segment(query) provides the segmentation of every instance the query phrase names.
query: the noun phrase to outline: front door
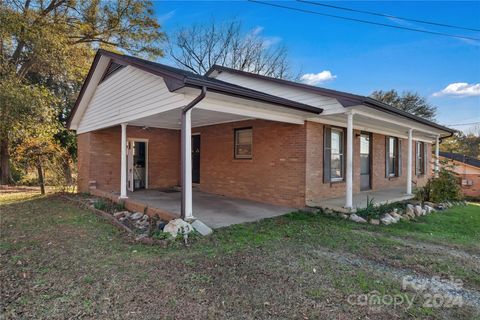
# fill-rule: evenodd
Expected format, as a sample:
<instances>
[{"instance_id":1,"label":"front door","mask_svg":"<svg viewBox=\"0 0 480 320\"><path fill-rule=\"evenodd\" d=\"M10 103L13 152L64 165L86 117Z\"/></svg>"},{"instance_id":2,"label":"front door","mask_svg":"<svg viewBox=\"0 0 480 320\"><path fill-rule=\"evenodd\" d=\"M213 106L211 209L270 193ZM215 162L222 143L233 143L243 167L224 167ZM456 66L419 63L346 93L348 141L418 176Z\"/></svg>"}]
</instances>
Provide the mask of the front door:
<instances>
[{"instance_id":1,"label":"front door","mask_svg":"<svg viewBox=\"0 0 480 320\"><path fill-rule=\"evenodd\" d=\"M128 180L127 186L129 191L134 191L140 189L146 188L147 166L147 143L143 141L134 141L132 140L128 142L127 160Z\"/></svg>"},{"instance_id":2,"label":"front door","mask_svg":"<svg viewBox=\"0 0 480 320\"><path fill-rule=\"evenodd\" d=\"M200 183L200 144L201 138L200 140L200 135L193 135L192 138L192 183Z\"/></svg>"},{"instance_id":3,"label":"front door","mask_svg":"<svg viewBox=\"0 0 480 320\"><path fill-rule=\"evenodd\" d=\"M371 188L371 133L362 133L360 137L360 159L361 163L360 166L361 170L360 175L360 187L361 191L370 190Z\"/></svg>"}]
</instances>

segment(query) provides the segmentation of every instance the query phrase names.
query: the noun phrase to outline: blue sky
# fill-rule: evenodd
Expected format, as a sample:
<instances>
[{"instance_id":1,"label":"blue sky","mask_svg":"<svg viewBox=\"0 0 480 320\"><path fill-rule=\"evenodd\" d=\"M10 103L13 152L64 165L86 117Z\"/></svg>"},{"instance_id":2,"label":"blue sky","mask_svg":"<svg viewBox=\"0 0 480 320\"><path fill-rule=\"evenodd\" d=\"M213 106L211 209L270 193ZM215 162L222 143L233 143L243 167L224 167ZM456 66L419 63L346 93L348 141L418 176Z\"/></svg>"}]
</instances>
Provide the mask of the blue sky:
<instances>
[{"instance_id":1,"label":"blue sky","mask_svg":"<svg viewBox=\"0 0 480 320\"><path fill-rule=\"evenodd\" d=\"M236 19L241 20L246 32L256 29L261 30L261 35L269 40L283 44L287 47L295 71L310 74L312 79L332 78L316 84L323 87L365 95L379 89L415 90L427 98L430 103L438 107L438 122L447 125L480 122L480 41L466 40L363 24L241 1L188 2L172 1L156 1L155 11L166 33L171 33L180 26L209 21L213 16L218 21ZM351 8L384 13L392 15L480 29L480 1L465 2L427 1L422 2L336 1L326 3ZM461 30L402 21L294 2L282 1L281 5L304 8L315 11L408 27L480 38L480 32ZM453 127L466 131L472 130L473 125ZM316 76L323 71L330 71L331 77L325 72ZM454 85L460 83L468 85Z\"/></svg>"}]
</instances>

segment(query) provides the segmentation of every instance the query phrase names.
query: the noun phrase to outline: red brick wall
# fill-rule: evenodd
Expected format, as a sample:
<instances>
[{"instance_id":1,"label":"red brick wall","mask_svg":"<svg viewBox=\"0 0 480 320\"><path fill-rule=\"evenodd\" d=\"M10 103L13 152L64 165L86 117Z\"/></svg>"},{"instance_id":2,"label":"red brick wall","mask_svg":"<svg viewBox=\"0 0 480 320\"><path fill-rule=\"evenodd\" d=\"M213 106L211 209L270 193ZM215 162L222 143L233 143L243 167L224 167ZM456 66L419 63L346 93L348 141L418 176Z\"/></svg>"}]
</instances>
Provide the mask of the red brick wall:
<instances>
[{"instance_id":1,"label":"red brick wall","mask_svg":"<svg viewBox=\"0 0 480 320\"><path fill-rule=\"evenodd\" d=\"M201 135L201 146L200 189L207 192L277 204L295 207L305 207L305 126L259 120L251 120L196 128L192 131ZM234 159L234 128L253 127L253 159Z\"/></svg>"},{"instance_id":2,"label":"red brick wall","mask_svg":"<svg viewBox=\"0 0 480 320\"><path fill-rule=\"evenodd\" d=\"M88 182L93 180L97 182L97 188L107 191L112 191L119 192L120 188L120 176L121 128L120 126L77 135L78 147L78 169L79 173L78 184L80 192L88 191ZM127 138L149 139L148 146L148 162L149 167L148 178L150 188L167 187L178 185L180 172L180 143L179 132L175 130L155 129L144 130L138 127L127 126Z\"/></svg>"},{"instance_id":3,"label":"red brick wall","mask_svg":"<svg viewBox=\"0 0 480 320\"><path fill-rule=\"evenodd\" d=\"M306 122L306 126L259 120L250 120L195 128L191 131L201 134L201 155L200 182L199 189L206 192L300 208L309 203L323 199L345 195L345 182L323 184L323 124ZM118 192L120 187L120 145L121 129L116 127L78 135L78 149L79 191L88 191L88 181L95 180L99 189ZM148 155L149 161L149 188L176 186L180 184L180 132L175 130L157 129L142 130L141 128L129 126L127 130L127 138L149 139ZM407 139L403 139L403 173L401 177L387 179L385 175L385 135L373 134L373 159L372 186L373 190L395 187L404 187L406 183ZM253 160L234 160L234 128L253 126ZM354 132L354 192L360 192L360 140ZM420 186L426 181L426 177L417 177L413 176ZM428 145L428 154L430 162L431 145Z\"/></svg>"},{"instance_id":4,"label":"red brick wall","mask_svg":"<svg viewBox=\"0 0 480 320\"><path fill-rule=\"evenodd\" d=\"M306 141L307 155L306 166L307 170L306 191L306 200L307 204L313 204L324 199L336 197L340 197L345 195L345 182L323 183L323 135L324 125L319 123L306 122ZM387 188L406 187L406 175L408 142L407 139L402 139L402 175L399 177L387 178L385 174L385 136L380 134L372 133L372 170L371 175L372 190L379 190ZM361 132L354 129L353 186L353 193L360 192L360 139L357 135ZM412 177L418 186L424 185L431 171L427 170L427 175L416 177L413 165L413 172ZM431 144L427 145L428 163L431 161ZM413 158L415 158L415 140L413 146Z\"/></svg>"}]
</instances>

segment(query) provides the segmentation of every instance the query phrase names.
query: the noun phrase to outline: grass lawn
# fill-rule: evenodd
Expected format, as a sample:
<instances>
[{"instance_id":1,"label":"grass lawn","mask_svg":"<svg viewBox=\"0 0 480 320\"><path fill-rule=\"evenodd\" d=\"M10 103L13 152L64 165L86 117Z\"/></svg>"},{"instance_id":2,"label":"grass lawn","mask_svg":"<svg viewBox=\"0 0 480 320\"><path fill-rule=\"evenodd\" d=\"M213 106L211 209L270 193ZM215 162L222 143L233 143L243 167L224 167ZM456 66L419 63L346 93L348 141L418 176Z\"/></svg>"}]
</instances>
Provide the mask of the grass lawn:
<instances>
[{"instance_id":1,"label":"grass lawn","mask_svg":"<svg viewBox=\"0 0 480 320\"><path fill-rule=\"evenodd\" d=\"M253 223L234 226L218 230L211 237L195 239L188 248L178 242L165 249L131 243L124 235L89 211L81 209L57 196L42 197L30 192L0 194L1 235L0 240L2 318L87 318L124 319L246 318L351 319L356 318L385 319L390 318L471 319L479 317L480 305L474 303L480 295L480 206L474 204L421 218L416 222L377 227L301 212ZM444 278L451 277L462 280L464 289L469 292L469 302L461 307L430 307L425 297L410 290L402 291L401 280L406 274L425 280L437 276ZM414 300L410 308L406 302L400 305L382 304L375 307L349 303L353 297L375 291L380 294Z\"/></svg>"}]
</instances>

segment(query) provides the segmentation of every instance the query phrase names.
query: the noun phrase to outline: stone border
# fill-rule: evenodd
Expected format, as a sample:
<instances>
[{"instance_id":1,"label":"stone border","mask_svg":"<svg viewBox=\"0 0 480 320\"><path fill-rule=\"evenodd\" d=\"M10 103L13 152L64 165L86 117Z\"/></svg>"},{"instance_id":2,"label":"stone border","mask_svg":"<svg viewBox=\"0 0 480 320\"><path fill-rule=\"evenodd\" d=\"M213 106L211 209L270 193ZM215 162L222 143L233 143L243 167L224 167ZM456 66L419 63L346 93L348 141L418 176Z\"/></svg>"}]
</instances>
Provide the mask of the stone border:
<instances>
[{"instance_id":1,"label":"stone border","mask_svg":"<svg viewBox=\"0 0 480 320\"><path fill-rule=\"evenodd\" d=\"M151 217L158 215L157 216L161 219L167 222L179 218L178 216L168 211L154 207L150 207L144 203L127 198L128 199L119 199L119 196L109 192L103 191L98 189L90 188L90 194L97 197L106 198L118 204L122 204L127 210L135 212L141 212Z\"/></svg>"},{"instance_id":2,"label":"stone border","mask_svg":"<svg viewBox=\"0 0 480 320\"><path fill-rule=\"evenodd\" d=\"M138 238L134 232L127 226L123 224L118 220L111 214L107 212L97 209L88 205L79 199L75 199L66 195L61 195L62 198L66 200L74 203L77 207L91 211L104 220L108 222L124 233L132 240L135 242L150 245L159 245L164 248L168 247L168 242L165 240L155 239L148 237L149 238L144 237ZM103 198L102 196L96 195L95 196ZM111 200L110 198L107 199Z\"/></svg>"}]
</instances>

